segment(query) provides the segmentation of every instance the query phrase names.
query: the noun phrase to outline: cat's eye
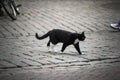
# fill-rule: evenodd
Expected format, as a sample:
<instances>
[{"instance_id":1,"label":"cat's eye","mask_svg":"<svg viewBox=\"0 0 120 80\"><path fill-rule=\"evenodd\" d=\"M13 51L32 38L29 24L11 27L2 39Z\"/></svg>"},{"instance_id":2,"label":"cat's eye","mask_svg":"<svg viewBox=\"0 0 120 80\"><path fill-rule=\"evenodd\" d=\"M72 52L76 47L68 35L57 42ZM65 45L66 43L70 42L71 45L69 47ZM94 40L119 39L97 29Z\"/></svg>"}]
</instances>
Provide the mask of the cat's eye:
<instances>
[{"instance_id":1,"label":"cat's eye","mask_svg":"<svg viewBox=\"0 0 120 80\"><path fill-rule=\"evenodd\" d=\"M82 37L82 39L85 39L87 37Z\"/></svg>"}]
</instances>

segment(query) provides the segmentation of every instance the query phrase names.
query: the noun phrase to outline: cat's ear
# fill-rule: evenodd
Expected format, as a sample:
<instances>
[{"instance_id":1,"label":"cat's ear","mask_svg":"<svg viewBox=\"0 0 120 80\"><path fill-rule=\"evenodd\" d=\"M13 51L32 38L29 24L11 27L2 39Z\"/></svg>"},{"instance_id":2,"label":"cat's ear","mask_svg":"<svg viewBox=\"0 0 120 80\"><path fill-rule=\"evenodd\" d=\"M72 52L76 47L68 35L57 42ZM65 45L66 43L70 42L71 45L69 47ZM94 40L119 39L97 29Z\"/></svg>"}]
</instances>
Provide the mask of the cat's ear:
<instances>
[{"instance_id":1,"label":"cat's ear","mask_svg":"<svg viewBox=\"0 0 120 80\"><path fill-rule=\"evenodd\" d=\"M85 33L85 31L84 31L80 34L84 35Z\"/></svg>"}]
</instances>

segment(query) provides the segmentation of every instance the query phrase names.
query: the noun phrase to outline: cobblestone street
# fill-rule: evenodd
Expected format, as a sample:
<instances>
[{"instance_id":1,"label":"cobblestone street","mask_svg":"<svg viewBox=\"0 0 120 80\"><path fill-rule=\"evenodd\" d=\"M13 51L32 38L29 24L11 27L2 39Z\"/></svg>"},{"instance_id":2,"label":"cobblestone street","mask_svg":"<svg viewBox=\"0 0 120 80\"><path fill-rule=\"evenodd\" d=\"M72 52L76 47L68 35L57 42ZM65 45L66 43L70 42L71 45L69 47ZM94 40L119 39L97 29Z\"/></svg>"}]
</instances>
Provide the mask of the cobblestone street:
<instances>
[{"instance_id":1,"label":"cobblestone street","mask_svg":"<svg viewBox=\"0 0 120 80\"><path fill-rule=\"evenodd\" d=\"M120 31L110 28L110 24L119 21L120 17L120 0L33 0L15 0L19 3L23 5L20 8L21 14L18 16L16 21L12 21L7 15L6 12L0 19L0 80L119 80L120 78ZM80 42L80 47L83 54L79 55L77 51L75 50L73 46L69 46L63 53L58 53L48 52L47 45L48 38L40 41L35 38L35 33L38 32L41 36L47 32L53 29L61 29L73 32L80 32L85 31L86 39L84 42ZM56 47L57 50L61 50L62 44L58 44Z\"/></svg>"}]
</instances>

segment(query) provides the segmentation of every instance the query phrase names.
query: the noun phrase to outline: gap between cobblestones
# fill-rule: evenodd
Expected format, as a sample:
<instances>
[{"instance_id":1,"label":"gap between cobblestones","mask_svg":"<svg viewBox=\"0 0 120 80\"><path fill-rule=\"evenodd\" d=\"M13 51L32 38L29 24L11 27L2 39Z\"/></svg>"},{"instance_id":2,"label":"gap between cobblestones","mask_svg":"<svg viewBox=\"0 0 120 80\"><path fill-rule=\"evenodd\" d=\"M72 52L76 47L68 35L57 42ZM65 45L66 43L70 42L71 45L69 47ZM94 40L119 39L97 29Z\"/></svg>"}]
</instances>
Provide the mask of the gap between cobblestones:
<instances>
[{"instance_id":1,"label":"gap between cobblestones","mask_svg":"<svg viewBox=\"0 0 120 80\"><path fill-rule=\"evenodd\" d=\"M4 67L0 67L0 70L5 69L19 69L20 68L25 69L29 68L27 69L38 69L49 68L53 69L51 68L62 67L70 67L75 66L73 67L77 66L76 67L88 66L93 64L99 64L108 63L106 64L111 63L119 63L120 61L120 57L115 57L117 58L111 58L97 59L92 59L87 61L83 61L79 62L81 61L68 62L64 63L50 64L45 64L47 65L44 64L40 66L41 65L37 65L31 66L33 65L29 66L25 66L23 67L19 65L18 66ZM8 60L7 62L9 62ZM94 63L94 62L95 62L96 63Z\"/></svg>"}]
</instances>

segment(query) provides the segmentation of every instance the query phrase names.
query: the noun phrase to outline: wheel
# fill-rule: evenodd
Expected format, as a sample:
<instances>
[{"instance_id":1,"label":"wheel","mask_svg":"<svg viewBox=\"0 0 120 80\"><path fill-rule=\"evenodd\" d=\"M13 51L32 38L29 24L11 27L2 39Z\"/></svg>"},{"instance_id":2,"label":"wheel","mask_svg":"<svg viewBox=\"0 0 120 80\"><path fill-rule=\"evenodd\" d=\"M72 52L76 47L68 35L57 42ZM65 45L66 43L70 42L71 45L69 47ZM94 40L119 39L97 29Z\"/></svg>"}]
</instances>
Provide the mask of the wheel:
<instances>
[{"instance_id":1,"label":"wheel","mask_svg":"<svg viewBox=\"0 0 120 80\"><path fill-rule=\"evenodd\" d=\"M18 16L20 14L18 6L19 7L22 5L16 5L15 1L13 0L9 0L11 1L14 8Z\"/></svg>"},{"instance_id":2,"label":"wheel","mask_svg":"<svg viewBox=\"0 0 120 80\"><path fill-rule=\"evenodd\" d=\"M8 15L12 20L16 20L17 18L17 13L18 15L16 7L12 1L10 0L4 0L3 5L3 7Z\"/></svg>"}]
</instances>

